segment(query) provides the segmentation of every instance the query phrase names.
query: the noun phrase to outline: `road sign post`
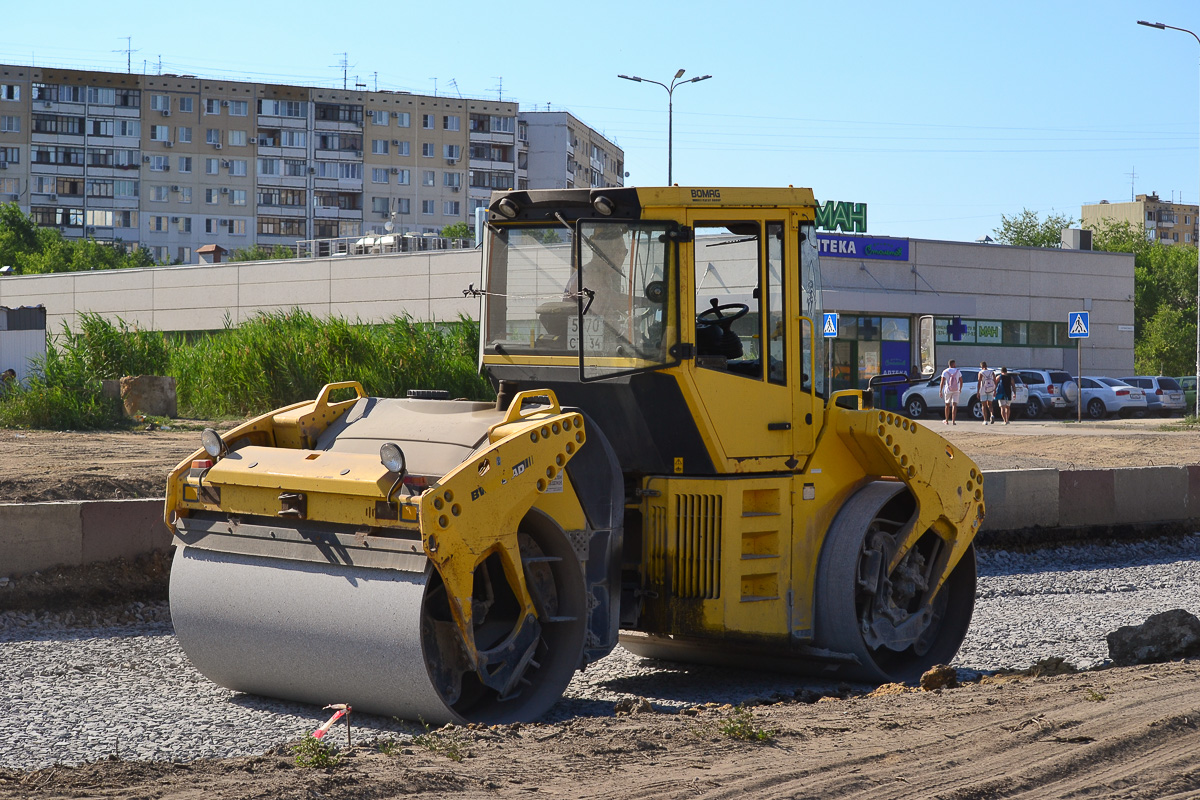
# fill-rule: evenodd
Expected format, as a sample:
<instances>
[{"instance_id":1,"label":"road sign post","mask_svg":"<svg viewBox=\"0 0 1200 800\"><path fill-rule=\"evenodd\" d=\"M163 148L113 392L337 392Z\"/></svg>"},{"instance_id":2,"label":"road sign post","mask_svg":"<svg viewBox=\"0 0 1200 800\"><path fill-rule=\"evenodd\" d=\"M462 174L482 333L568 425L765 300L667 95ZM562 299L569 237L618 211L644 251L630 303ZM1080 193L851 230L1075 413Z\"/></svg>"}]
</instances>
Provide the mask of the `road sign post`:
<instances>
[{"instance_id":1,"label":"road sign post","mask_svg":"<svg viewBox=\"0 0 1200 800\"><path fill-rule=\"evenodd\" d=\"M1077 421L1082 422L1083 391L1082 380L1082 340L1089 337L1090 329L1090 314L1088 311L1068 312L1068 337L1077 340Z\"/></svg>"},{"instance_id":2,"label":"road sign post","mask_svg":"<svg viewBox=\"0 0 1200 800\"><path fill-rule=\"evenodd\" d=\"M839 316L836 312L823 313L822 332L823 338L827 340L836 339L838 334ZM826 384L827 397L832 395L832 344L828 344L825 349L826 351Z\"/></svg>"}]
</instances>

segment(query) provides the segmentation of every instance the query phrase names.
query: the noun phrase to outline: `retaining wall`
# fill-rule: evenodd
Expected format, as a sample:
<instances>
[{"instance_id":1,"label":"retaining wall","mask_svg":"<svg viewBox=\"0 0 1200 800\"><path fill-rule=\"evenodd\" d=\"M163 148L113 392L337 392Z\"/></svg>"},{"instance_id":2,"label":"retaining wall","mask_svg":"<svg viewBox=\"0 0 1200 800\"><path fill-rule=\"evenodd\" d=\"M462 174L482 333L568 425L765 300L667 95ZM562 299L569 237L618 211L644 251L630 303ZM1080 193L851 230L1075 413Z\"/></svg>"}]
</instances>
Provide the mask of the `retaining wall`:
<instances>
[{"instance_id":1,"label":"retaining wall","mask_svg":"<svg viewBox=\"0 0 1200 800\"><path fill-rule=\"evenodd\" d=\"M1066 534L1104 536L1118 535L1161 526L1189 527L1200 531L1200 465L1064 471L1049 469L985 471L986 518L979 539L986 543L1033 543L1040 539L1060 539ZM171 537L162 519L163 499L145 499L17 504L0 504L0 577L59 567L132 557L171 546Z\"/></svg>"}]
</instances>

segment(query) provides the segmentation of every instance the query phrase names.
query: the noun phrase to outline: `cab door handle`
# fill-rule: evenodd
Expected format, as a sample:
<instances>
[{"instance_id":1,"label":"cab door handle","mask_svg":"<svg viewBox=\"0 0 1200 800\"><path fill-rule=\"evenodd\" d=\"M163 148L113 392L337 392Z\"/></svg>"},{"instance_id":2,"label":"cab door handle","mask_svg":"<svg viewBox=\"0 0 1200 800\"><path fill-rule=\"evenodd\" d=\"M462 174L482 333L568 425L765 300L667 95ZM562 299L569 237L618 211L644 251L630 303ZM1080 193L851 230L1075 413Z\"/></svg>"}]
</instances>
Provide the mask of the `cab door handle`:
<instances>
[{"instance_id":1,"label":"cab door handle","mask_svg":"<svg viewBox=\"0 0 1200 800\"><path fill-rule=\"evenodd\" d=\"M768 431L783 431L790 430L792 426L790 422L771 422L767 424Z\"/></svg>"}]
</instances>

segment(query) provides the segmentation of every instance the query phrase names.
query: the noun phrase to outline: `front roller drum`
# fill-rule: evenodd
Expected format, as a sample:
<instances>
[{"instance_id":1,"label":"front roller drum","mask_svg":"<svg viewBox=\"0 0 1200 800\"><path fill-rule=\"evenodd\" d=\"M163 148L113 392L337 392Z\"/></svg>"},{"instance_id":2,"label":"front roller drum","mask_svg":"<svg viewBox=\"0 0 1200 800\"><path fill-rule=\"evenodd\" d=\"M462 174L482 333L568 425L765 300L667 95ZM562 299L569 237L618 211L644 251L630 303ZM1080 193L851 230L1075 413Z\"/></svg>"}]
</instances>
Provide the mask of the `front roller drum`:
<instances>
[{"instance_id":1,"label":"front roller drum","mask_svg":"<svg viewBox=\"0 0 1200 800\"><path fill-rule=\"evenodd\" d=\"M914 499L901 484L876 481L853 495L839 512L827 534L818 566L815 602L816 645L832 651L851 654L857 662L840 670L844 676L874 682L916 682L931 666L950 663L964 639L972 616L976 584L975 546L970 546L939 591L931 593L949 548L934 532L928 531L890 574L886 569L902 537L902 529L915 513Z\"/></svg>"},{"instance_id":2,"label":"front roller drum","mask_svg":"<svg viewBox=\"0 0 1200 800\"><path fill-rule=\"evenodd\" d=\"M232 554L190 546L180 548L173 561L170 591L171 616L180 644L197 670L215 683L236 691L321 705L346 702L359 711L439 724L476 722L493 723L536 720L557 701L580 665L586 632L584 584L579 561L562 533L532 526L518 535L526 578L537 610L536 635L503 665L514 677L502 690L492 689L472 670L451 617L443 583L432 566L421 573ZM498 558L492 557L475 570L475 641L482 652L512 640L520 607L506 581Z\"/></svg>"}]
</instances>

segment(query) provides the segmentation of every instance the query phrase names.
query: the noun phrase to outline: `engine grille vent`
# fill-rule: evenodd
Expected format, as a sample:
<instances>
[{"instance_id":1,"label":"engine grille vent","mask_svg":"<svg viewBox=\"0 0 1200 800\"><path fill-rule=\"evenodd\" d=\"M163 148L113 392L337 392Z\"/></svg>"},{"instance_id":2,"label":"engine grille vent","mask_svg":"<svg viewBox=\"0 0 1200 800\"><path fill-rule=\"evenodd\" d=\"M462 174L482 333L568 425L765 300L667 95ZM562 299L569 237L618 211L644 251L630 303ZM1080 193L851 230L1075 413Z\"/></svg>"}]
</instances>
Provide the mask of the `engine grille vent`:
<instances>
[{"instance_id":1,"label":"engine grille vent","mask_svg":"<svg viewBox=\"0 0 1200 800\"><path fill-rule=\"evenodd\" d=\"M672 556L672 592L676 597L714 599L720 596L720 573L722 526L722 495L682 494L675 496L675 538Z\"/></svg>"}]
</instances>

